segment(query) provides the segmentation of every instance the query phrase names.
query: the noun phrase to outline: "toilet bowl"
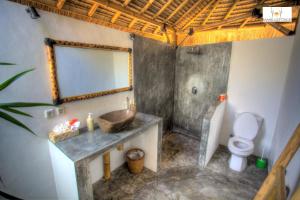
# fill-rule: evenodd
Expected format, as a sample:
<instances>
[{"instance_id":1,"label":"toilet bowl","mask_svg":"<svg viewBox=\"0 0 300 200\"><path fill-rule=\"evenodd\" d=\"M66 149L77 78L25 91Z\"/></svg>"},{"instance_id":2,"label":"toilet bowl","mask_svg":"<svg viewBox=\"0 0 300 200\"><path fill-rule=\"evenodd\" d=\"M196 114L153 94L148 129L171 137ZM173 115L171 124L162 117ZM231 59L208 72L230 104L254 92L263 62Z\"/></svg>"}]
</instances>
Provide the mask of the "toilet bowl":
<instances>
[{"instance_id":1,"label":"toilet bowl","mask_svg":"<svg viewBox=\"0 0 300 200\"><path fill-rule=\"evenodd\" d=\"M234 123L233 132L234 136L230 138L228 143L228 147L231 153L231 156L229 162L229 166L232 170L240 172L244 170L246 168L247 164L247 157L253 153L254 149L253 139L255 138L259 130L259 125L257 117L254 114L250 113L242 113L237 116L237 117Z\"/></svg>"}]
</instances>

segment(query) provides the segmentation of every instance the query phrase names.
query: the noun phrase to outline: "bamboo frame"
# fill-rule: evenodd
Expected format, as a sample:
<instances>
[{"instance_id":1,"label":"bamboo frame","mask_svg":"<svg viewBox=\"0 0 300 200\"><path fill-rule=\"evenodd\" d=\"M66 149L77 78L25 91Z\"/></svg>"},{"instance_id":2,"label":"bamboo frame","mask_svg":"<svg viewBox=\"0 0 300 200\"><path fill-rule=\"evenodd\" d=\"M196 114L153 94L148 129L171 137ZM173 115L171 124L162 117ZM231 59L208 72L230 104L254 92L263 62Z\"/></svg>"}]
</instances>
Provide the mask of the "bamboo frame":
<instances>
[{"instance_id":1,"label":"bamboo frame","mask_svg":"<svg viewBox=\"0 0 300 200\"><path fill-rule=\"evenodd\" d=\"M46 37L45 42L46 48L49 67L51 87L51 91L53 103L56 105L69 102L88 99L101 96L113 94L121 92L128 91L132 90L133 86L133 77L132 72L133 74L132 61L132 49L130 48L117 47L104 45L92 44L83 43L58 40L54 40ZM100 49L114 51L120 51L129 53L128 60L128 87L118 88L110 90L96 92L94 93L84 94L76 96L64 97L65 98L60 97L59 83L57 77L57 71L55 55L55 46L61 46L79 48Z\"/></svg>"},{"instance_id":2,"label":"bamboo frame","mask_svg":"<svg viewBox=\"0 0 300 200\"><path fill-rule=\"evenodd\" d=\"M93 3L93 5L90 9L88 13L88 16L91 17L93 16L99 6L96 2L94 5Z\"/></svg>"},{"instance_id":3,"label":"bamboo frame","mask_svg":"<svg viewBox=\"0 0 300 200\"><path fill-rule=\"evenodd\" d=\"M65 0L58 0L57 3L57 5L56 5L58 9L62 9L63 5L64 7Z\"/></svg>"},{"instance_id":4,"label":"bamboo frame","mask_svg":"<svg viewBox=\"0 0 300 200\"><path fill-rule=\"evenodd\" d=\"M282 200L286 199L285 184L285 170L293 157L296 153L300 146L300 124L298 124L298 125L292 136L289 140L284 149L277 160L268 176L267 177L260 188L255 197L254 200Z\"/></svg>"},{"instance_id":5,"label":"bamboo frame","mask_svg":"<svg viewBox=\"0 0 300 200\"><path fill-rule=\"evenodd\" d=\"M103 169L104 173L103 177L105 181L110 180L111 178L110 160L110 152L108 151L104 153L103 156Z\"/></svg>"}]
</instances>

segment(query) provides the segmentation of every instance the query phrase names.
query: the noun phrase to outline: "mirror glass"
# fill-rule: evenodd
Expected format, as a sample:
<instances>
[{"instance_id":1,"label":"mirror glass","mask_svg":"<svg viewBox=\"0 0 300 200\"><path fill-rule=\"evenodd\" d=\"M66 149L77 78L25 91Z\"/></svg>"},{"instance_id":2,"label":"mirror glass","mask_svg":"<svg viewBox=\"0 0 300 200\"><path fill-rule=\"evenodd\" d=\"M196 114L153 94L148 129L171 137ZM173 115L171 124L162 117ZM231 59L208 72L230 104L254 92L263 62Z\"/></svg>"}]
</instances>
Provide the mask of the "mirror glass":
<instances>
[{"instance_id":1,"label":"mirror glass","mask_svg":"<svg viewBox=\"0 0 300 200\"><path fill-rule=\"evenodd\" d=\"M69 46L55 46L54 50L55 54L56 75L60 99L71 97L84 95L123 88L130 87L129 72L130 68L129 63L130 56L128 51L121 51L108 49L92 48L81 48Z\"/></svg>"}]
</instances>

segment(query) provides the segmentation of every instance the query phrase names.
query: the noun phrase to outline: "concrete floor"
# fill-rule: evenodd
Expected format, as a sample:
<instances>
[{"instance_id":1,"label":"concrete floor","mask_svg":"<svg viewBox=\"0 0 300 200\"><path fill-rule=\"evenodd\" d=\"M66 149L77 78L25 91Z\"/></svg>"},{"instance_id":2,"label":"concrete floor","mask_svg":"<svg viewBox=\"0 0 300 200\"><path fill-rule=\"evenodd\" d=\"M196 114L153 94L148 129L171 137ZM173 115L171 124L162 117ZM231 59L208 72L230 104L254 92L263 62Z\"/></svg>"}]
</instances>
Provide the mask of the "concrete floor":
<instances>
[{"instance_id":1,"label":"concrete floor","mask_svg":"<svg viewBox=\"0 0 300 200\"><path fill-rule=\"evenodd\" d=\"M231 171L228 167L228 161L230 154L225 146L220 146L214 155L208 166L204 169L199 169L197 165L197 161L199 145L199 141L187 137L176 133L166 133L163 138L163 145L161 169L158 175L145 168L142 174L136 175L130 174L125 166L123 166L113 172L112 176L112 180L105 182L101 180L94 184L94 195L95 199L104 200L112 200L121 199L128 200L130 199L143 200L211 200L216 199L233 200L237 199L242 200L252 199L267 174L267 171L258 169L254 166L255 157L251 155L248 161L248 166L243 173L238 173Z\"/></svg>"}]
</instances>

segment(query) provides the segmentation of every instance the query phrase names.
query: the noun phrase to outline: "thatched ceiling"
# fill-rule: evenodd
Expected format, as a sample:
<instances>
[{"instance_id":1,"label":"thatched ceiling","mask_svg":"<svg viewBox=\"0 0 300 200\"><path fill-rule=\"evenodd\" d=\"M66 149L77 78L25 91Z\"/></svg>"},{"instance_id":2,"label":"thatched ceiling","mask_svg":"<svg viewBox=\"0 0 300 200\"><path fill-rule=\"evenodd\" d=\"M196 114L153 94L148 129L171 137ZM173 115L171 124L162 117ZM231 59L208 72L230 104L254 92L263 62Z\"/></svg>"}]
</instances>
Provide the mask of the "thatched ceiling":
<instances>
[{"instance_id":1,"label":"thatched ceiling","mask_svg":"<svg viewBox=\"0 0 300 200\"><path fill-rule=\"evenodd\" d=\"M267 6L290 6L292 1L280 0L11 0L11 1L35 7L44 10L109 27L136 34L162 41L167 41L174 44L189 45L204 43L209 43L212 41L200 40L199 42L199 37L205 38L205 34L210 34L214 31L221 34L223 39L212 38L213 42L218 42L235 40L242 40L243 38L238 39L242 32L245 36L245 30L250 29L246 32L250 36L253 28L256 28L257 38L271 37L275 37L292 34L295 29L299 11L299 7L293 7L293 22L287 23L266 24L262 22L262 19L252 16L253 9L260 5ZM236 36L228 39L228 30L234 30ZM196 33L188 39L187 35L191 27Z\"/></svg>"}]
</instances>

